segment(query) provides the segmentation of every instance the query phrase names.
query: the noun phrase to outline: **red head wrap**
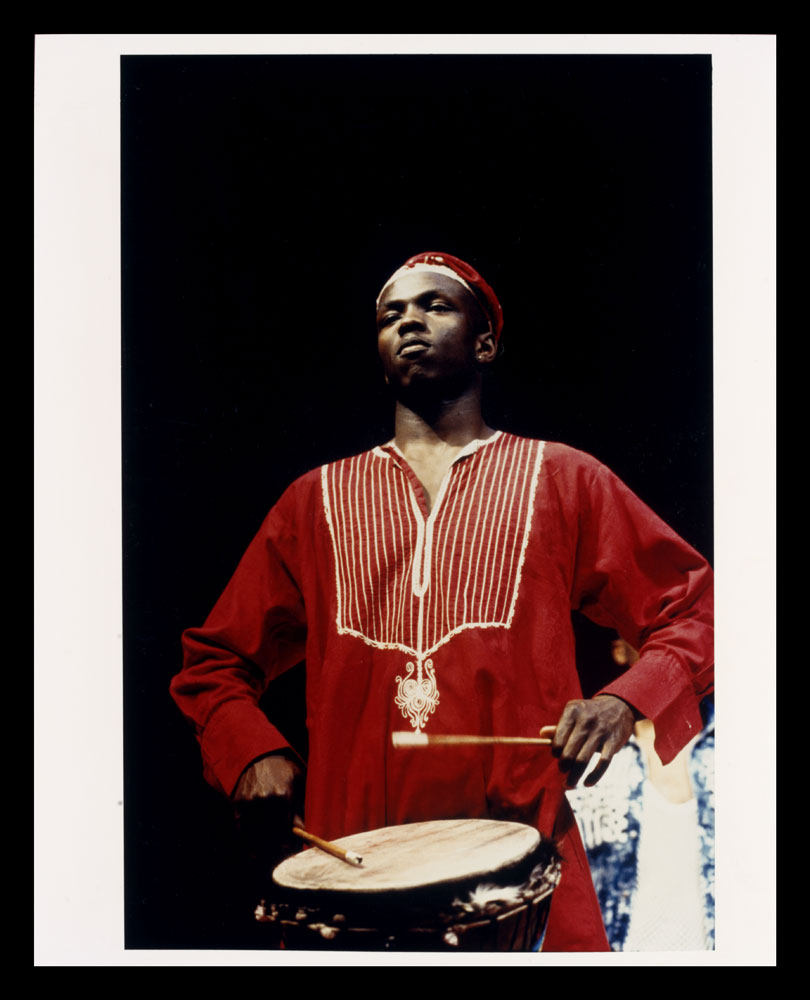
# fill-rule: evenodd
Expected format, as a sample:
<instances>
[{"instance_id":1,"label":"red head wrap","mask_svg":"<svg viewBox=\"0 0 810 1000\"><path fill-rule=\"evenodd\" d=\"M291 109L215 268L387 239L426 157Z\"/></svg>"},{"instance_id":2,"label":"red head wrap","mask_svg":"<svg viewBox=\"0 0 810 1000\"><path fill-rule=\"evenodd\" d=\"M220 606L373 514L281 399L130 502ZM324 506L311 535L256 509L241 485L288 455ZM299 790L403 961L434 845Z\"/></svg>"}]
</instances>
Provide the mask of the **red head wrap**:
<instances>
[{"instance_id":1,"label":"red head wrap","mask_svg":"<svg viewBox=\"0 0 810 1000\"><path fill-rule=\"evenodd\" d=\"M466 287L473 295L489 320L497 343L500 337L503 325L503 314L501 305L492 288L472 266L458 258L446 253L427 252L418 254L408 259L403 266L394 273L383 286L383 290L397 278L411 270L431 271L450 276Z\"/></svg>"}]
</instances>

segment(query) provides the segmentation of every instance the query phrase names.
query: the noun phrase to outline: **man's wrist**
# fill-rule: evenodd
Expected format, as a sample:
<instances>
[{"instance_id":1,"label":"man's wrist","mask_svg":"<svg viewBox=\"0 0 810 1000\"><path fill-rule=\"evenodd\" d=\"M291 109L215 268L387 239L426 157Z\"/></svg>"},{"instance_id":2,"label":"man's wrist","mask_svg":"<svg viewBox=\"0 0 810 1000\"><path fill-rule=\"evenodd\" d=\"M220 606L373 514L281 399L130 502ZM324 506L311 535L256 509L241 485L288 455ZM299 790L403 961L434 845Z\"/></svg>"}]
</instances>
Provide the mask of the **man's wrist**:
<instances>
[{"instance_id":1,"label":"man's wrist","mask_svg":"<svg viewBox=\"0 0 810 1000\"><path fill-rule=\"evenodd\" d=\"M608 699L612 699L619 702L627 707L632 714L635 723L646 717L629 702L617 695L610 693L600 693L595 696L594 700Z\"/></svg>"},{"instance_id":2,"label":"man's wrist","mask_svg":"<svg viewBox=\"0 0 810 1000\"><path fill-rule=\"evenodd\" d=\"M283 759L288 761L300 769L304 769L300 759L290 747L281 747L274 750L265 752L254 758L243 768L235 784L230 797L233 798L242 790L243 783L249 772L264 760L275 759Z\"/></svg>"}]
</instances>

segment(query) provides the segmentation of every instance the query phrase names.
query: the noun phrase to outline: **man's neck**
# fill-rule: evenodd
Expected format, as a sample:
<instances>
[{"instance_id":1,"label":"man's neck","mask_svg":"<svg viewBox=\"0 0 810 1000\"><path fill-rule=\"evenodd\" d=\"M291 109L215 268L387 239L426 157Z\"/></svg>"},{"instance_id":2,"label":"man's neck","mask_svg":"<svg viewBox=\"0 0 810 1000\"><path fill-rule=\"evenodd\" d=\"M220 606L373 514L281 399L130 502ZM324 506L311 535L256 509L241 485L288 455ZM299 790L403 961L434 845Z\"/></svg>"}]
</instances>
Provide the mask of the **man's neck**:
<instances>
[{"instance_id":1,"label":"man's neck","mask_svg":"<svg viewBox=\"0 0 810 1000\"><path fill-rule=\"evenodd\" d=\"M460 396L449 400L421 401L417 404L401 400L397 400L395 415L395 443L404 455L422 455L450 450L460 450L473 440L489 438L495 431L486 425L482 417L480 392L474 388Z\"/></svg>"},{"instance_id":2,"label":"man's neck","mask_svg":"<svg viewBox=\"0 0 810 1000\"><path fill-rule=\"evenodd\" d=\"M397 401L395 420L395 442L417 476L422 486L428 511L431 511L449 469L462 449L472 441L490 438L496 432L484 423L480 402L480 393L472 392L426 406L423 401L418 405L410 405L401 399Z\"/></svg>"}]
</instances>

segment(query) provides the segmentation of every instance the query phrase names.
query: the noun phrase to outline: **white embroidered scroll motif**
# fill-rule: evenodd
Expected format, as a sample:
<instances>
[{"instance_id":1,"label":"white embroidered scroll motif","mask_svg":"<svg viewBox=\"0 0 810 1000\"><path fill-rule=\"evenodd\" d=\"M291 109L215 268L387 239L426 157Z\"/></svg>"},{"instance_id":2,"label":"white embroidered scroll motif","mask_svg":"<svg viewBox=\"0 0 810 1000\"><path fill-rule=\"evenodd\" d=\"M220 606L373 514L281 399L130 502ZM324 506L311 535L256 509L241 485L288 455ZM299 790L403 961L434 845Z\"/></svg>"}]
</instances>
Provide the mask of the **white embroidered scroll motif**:
<instances>
[{"instance_id":1,"label":"white embroidered scroll motif","mask_svg":"<svg viewBox=\"0 0 810 1000\"><path fill-rule=\"evenodd\" d=\"M322 467L323 502L335 557L336 625L339 634L352 635L379 649L399 650L409 656L406 675L397 675L395 703L418 732L438 706L438 687L434 675L435 652L463 630L471 628L511 628L534 509L534 497L542 463L543 443L498 432L486 441L473 441L456 457L443 482L429 516L420 505L405 458L391 445Z\"/></svg>"},{"instance_id":2,"label":"white embroidered scroll motif","mask_svg":"<svg viewBox=\"0 0 810 1000\"><path fill-rule=\"evenodd\" d=\"M412 661L406 663L407 673L406 677L397 674L398 692L395 698L395 703L400 709L404 718L409 719L414 729L418 732L424 728L429 715L434 712L440 701L431 658L424 662L424 676L422 669L423 664L417 660L416 667ZM412 677L415 669L417 673L416 678Z\"/></svg>"}]
</instances>

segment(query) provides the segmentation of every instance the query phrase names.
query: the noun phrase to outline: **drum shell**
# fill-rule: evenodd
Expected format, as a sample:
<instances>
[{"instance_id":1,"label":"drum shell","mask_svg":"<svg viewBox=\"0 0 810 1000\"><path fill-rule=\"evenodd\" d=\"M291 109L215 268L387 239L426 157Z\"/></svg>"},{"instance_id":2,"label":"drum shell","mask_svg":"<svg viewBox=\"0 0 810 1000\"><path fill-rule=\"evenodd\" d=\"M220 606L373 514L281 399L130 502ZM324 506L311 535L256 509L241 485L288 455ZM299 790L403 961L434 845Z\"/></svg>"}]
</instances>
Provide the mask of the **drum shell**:
<instances>
[{"instance_id":1,"label":"drum shell","mask_svg":"<svg viewBox=\"0 0 810 1000\"><path fill-rule=\"evenodd\" d=\"M367 921L351 919L345 914L327 916L328 907L319 911L311 910L304 916L302 907L297 908L299 919L290 911L276 905L275 916L259 918L278 920L285 948L296 950L395 951L476 952L510 952L538 950L544 934L551 902L553 886L530 899L501 908L489 915L481 915L472 920L441 922L429 919L406 923L389 918Z\"/></svg>"}]
</instances>

